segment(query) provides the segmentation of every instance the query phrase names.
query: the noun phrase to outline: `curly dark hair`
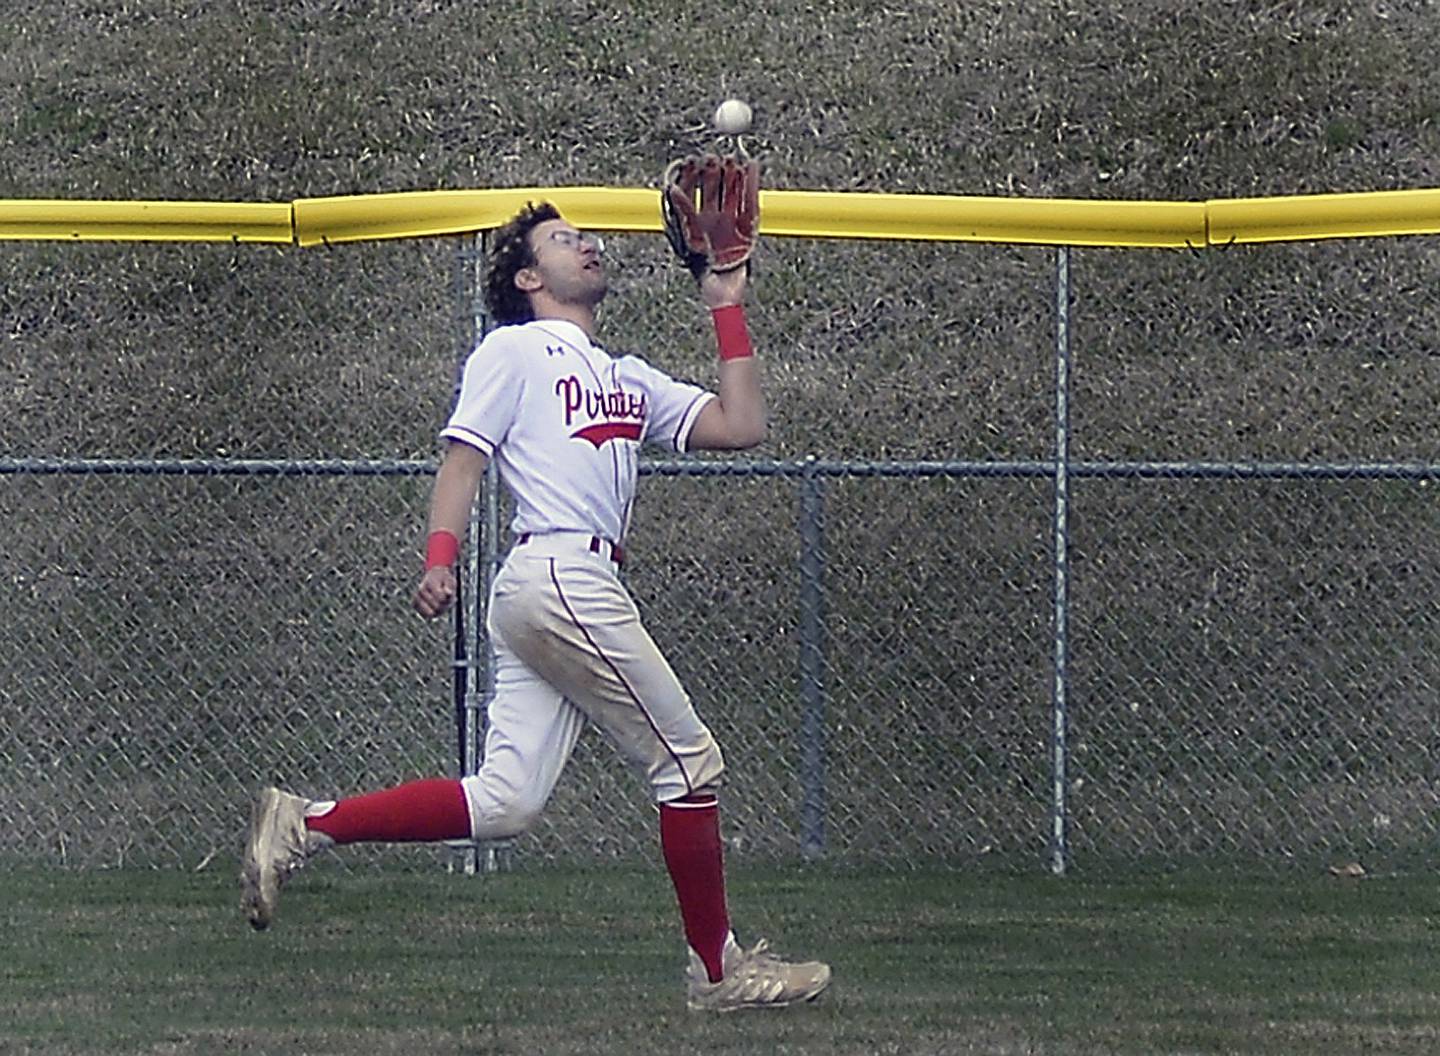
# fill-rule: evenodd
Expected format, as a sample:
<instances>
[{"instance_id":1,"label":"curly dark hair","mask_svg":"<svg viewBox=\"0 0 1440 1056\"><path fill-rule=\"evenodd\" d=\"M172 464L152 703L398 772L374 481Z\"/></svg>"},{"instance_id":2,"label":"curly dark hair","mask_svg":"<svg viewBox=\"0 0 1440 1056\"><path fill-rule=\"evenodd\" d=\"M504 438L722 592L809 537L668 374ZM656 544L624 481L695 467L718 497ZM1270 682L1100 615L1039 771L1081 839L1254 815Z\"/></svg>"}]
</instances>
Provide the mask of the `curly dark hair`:
<instances>
[{"instance_id":1,"label":"curly dark hair","mask_svg":"<svg viewBox=\"0 0 1440 1056\"><path fill-rule=\"evenodd\" d=\"M530 232L540 223L561 218L558 208L548 202L532 202L496 231L484 280L484 299L493 321L499 326L528 322L534 318L529 295L515 286L515 276L519 271L536 263L529 239Z\"/></svg>"}]
</instances>

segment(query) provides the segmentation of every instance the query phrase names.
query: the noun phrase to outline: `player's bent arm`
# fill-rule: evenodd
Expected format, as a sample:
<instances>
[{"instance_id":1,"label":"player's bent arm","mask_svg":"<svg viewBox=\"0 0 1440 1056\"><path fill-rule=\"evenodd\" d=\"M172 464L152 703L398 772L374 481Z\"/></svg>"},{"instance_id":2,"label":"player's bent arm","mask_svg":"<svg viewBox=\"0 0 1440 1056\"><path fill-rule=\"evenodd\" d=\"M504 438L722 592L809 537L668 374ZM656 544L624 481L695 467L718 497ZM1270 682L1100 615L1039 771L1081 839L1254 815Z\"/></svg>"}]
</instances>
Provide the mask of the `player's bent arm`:
<instances>
[{"instance_id":1,"label":"player's bent arm","mask_svg":"<svg viewBox=\"0 0 1440 1056\"><path fill-rule=\"evenodd\" d=\"M437 617L453 603L458 587L453 561L436 556L438 552L451 548L446 535L454 540L453 548L457 553L459 543L464 537L471 509L488 460L483 452L466 444L452 441L448 445L437 473L431 496L428 522L427 567L413 600L414 608L426 617Z\"/></svg>"},{"instance_id":2,"label":"player's bent arm","mask_svg":"<svg viewBox=\"0 0 1440 1056\"><path fill-rule=\"evenodd\" d=\"M703 408L692 429L688 445L689 449L734 450L754 447L764 440L768 425L759 367L753 354L743 308L747 277L743 268L721 273L708 272L702 277L700 290L703 303L711 310L720 357L718 397Z\"/></svg>"},{"instance_id":3,"label":"player's bent arm","mask_svg":"<svg viewBox=\"0 0 1440 1056\"><path fill-rule=\"evenodd\" d=\"M761 387L759 367L753 357L722 362L719 369L720 381L717 398L710 400L699 414L691 431L687 445L690 450L740 450L754 447L765 439L768 427L766 406Z\"/></svg>"},{"instance_id":4,"label":"player's bent arm","mask_svg":"<svg viewBox=\"0 0 1440 1056\"><path fill-rule=\"evenodd\" d=\"M437 473L431 496L428 525L429 532L446 531L462 539L468 526L471 510L488 461L486 455L477 448L459 441L448 441Z\"/></svg>"}]
</instances>

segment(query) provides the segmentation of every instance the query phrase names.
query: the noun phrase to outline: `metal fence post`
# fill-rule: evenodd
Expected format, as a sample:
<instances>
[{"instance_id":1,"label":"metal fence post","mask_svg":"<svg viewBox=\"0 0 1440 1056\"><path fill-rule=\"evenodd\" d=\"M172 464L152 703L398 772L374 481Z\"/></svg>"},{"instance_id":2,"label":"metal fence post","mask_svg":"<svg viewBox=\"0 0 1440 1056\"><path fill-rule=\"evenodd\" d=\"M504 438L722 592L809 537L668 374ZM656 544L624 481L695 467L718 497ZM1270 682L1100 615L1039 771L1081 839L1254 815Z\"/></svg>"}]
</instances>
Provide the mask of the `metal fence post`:
<instances>
[{"instance_id":1,"label":"metal fence post","mask_svg":"<svg viewBox=\"0 0 1440 1056\"><path fill-rule=\"evenodd\" d=\"M1068 593L1070 293L1070 250L1062 245L1057 254L1056 295L1057 320L1056 344L1054 511L1054 671L1052 698L1053 735L1052 740L1052 826L1051 871L1062 876L1068 867L1067 825L1067 783L1068 671L1067 667Z\"/></svg>"},{"instance_id":2,"label":"metal fence post","mask_svg":"<svg viewBox=\"0 0 1440 1056\"><path fill-rule=\"evenodd\" d=\"M478 621L481 590L476 545L476 519L472 511L458 571L461 590L454 609L453 636L459 771L462 778L475 773L478 765L476 728L477 710L476 681L481 631ZM473 234L463 234L457 238L453 291L458 332L452 402L458 397L464 364L475 343L481 324L476 312L479 247ZM477 870L477 846L470 840L455 840L449 844L455 851L448 868L472 874Z\"/></svg>"},{"instance_id":3,"label":"metal fence post","mask_svg":"<svg viewBox=\"0 0 1440 1056\"><path fill-rule=\"evenodd\" d=\"M473 600L475 657L483 657L483 668L477 665L471 710L472 740L476 772L483 761L482 742L485 710L495 692L497 663L494 647L485 629L491 588L503 559L499 468L492 459L486 467L480 500L472 511L471 537L478 552L475 596ZM491 330L491 320L485 305L483 291L484 266L488 253L488 232L481 231L475 234L473 305L475 342ZM511 868L514 839L481 842L477 847L477 868L486 874Z\"/></svg>"},{"instance_id":4,"label":"metal fence post","mask_svg":"<svg viewBox=\"0 0 1440 1056\"><path fill-rule=\"evenodd\" d=\"M485 629L490 589L501 559L499 482L497 468L492 461L487 467L479 499L470 510L462 580L471 586L469 595L457 601L455 663L464 667L464 697L459 716L462 777L477 773L483 760L482 741L485 709L495 690L495 654ZM458 368L462 372L470 351L491 328L483 297L483 270L489 242L485 231L462 235L457 260L457 299L461 305L462 339ZM508 867L513 841L486 842L458 841L458 865L465 873L494 872ZM455 393L458 398L461 375L457 372Z\"/></svg>"},{"instance_id":5,"label":"metal fence post","mask_svg":"<svg viewBox=\"0 0 1440 1056\"><path fill-rule=\"evenodd\" d=\"M493 644L485 630L490 590L504 557L500 543L501 523L500 483L497 465L493 461L487 466L482 487L483 525L479 533L483 542L481 559L482 575L475 599L476 640L477 652L483 648L484 668L477 675L477 691L474 715L477 767L484 757L479 747L483 732L483 710L494 696L496 683L496 656ZM513 863L514 839L484 841L478 845L478 867L481 872L490 873L509 870Z\"/></svg>"},{"instance_id":6,"label":"metal fence post","mask_svg":"<svg viewBox=\"0 0 1440 1056\"><path fill-rule=\"evenodd\" d=\"M806 462L801 480L800 503L800 694L802 709L802 778L804 787L801 814L802 852L806 859L815 859L823 855L825 846L825 716L826 706L824 680L825 647L824 596L823 480L818 474L816 460L811 456Z\"/></svg>"}]
</instances>

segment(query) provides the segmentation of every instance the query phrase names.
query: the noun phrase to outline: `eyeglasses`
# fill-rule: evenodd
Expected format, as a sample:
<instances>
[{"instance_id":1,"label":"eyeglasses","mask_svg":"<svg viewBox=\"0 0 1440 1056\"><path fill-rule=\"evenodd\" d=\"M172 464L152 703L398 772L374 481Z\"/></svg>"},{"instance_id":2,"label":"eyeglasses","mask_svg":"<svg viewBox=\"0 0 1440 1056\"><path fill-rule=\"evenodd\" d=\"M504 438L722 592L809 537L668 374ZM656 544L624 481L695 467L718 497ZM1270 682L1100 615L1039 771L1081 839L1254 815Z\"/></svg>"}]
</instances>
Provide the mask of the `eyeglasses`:
<instances>
[{"instance_id":1,"label":"eyeglasses","mask_svg":"<svg viewBox=\"0 0 1440 1056\"><path fill-rule=\"evenodd\" d=\"M589 248L599 255L604 253L604 239L597 234L564 229L558 229L550 232L549 239L567 248L573 249L583 247Z\"/></svg>"}]
</instances>

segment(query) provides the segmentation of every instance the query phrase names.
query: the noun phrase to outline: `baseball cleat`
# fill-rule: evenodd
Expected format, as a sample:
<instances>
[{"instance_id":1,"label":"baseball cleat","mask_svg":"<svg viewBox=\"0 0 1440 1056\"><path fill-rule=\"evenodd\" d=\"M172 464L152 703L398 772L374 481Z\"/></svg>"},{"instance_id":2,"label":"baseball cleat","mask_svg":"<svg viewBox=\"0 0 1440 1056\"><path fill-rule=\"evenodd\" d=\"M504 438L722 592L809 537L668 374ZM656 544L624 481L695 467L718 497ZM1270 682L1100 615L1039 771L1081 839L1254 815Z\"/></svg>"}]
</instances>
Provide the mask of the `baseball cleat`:
<instances>
[{"instance_id":1,"label":"baseball cleat","mask_svg":"<svg viewBox=\"0 0 1440 1056\"><path fill-rule=\"evenodd\" d=\"M789 963L769 952L767 942L761 939L752 949L741 948L731 937L724 952L724 979L711 984L702 960L691 950L687 972L687 1005L691 1010L725 1012L748 1008L775 1008L814 1000L826 989L831 979L831 967L821 962Z\"/></svg>"},{"instance_id":2,"label":"baseball cleat","mask_svg":"<svg viewBox=\"0 0 1440 1056\"><path fill-rule=\"evenodd\" d=\"M273 918L281 887L292 873L304 864L305 859L330 841L308 831L304 819L309 800L271 787L261 791L252 808L241 875L242 887L242 906L252 926L259 931L268 928Z\"/></svg>"}]
</instances>

